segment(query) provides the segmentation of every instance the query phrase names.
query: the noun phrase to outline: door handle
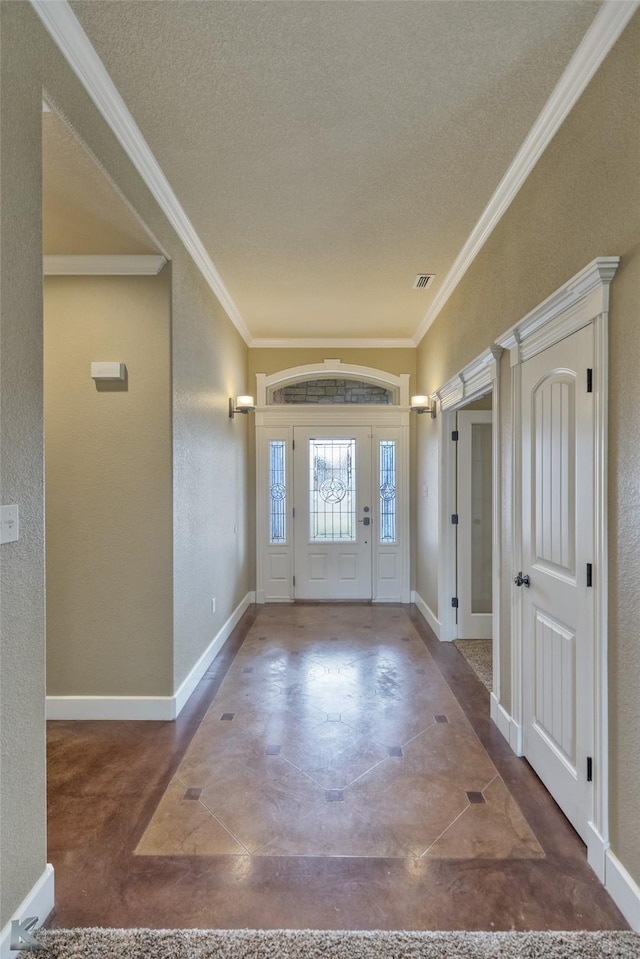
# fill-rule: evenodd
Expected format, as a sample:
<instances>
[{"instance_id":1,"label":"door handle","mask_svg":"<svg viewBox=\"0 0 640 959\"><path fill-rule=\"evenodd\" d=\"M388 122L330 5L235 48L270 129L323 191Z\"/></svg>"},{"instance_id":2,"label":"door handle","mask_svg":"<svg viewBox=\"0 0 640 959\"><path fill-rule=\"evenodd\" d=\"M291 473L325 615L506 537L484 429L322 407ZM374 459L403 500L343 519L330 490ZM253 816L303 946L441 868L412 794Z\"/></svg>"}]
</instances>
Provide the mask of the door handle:
<instances>
[{"instance_id":1,"label":"door handle","mask_svg":"<svg viewBox=\"0 0 640 959\"><path fill-rule=\"evenodd\" d=\"M529 575L523 575L520 570L514 578L514 582L516 586L520 587L524 585L526 588L530 588L530 579Z\"/></svg>"},{"instance_id":2,"label":"door handle","mask_svg":"<svg viewBox=\"0 0 640 959\"><path fill-rule=\"evenodd\" d=\"M364 517L363 519L359 521L361 523L366 526L370 525L370 517Z\"/></svg>"}]
</instances>

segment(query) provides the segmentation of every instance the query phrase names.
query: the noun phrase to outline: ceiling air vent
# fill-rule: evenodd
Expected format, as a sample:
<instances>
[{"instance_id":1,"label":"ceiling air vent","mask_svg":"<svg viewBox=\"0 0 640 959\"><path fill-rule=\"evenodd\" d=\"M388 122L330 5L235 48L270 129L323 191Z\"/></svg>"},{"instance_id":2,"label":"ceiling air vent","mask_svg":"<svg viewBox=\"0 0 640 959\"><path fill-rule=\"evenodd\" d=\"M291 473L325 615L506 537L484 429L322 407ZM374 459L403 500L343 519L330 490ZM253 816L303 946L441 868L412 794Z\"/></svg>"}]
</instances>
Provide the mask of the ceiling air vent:
<instances>
[{"instance_id":1,"label":"ceiling air vent","mask_svg":"<svg viewBox=\"0 0 640 959\"><path fill-rule=\"evenodd\" d=\"M433 280L435 275L433 274L418 274L412 288L415 289L426 289L431 286Z\"/></svg>"}]
</instances>

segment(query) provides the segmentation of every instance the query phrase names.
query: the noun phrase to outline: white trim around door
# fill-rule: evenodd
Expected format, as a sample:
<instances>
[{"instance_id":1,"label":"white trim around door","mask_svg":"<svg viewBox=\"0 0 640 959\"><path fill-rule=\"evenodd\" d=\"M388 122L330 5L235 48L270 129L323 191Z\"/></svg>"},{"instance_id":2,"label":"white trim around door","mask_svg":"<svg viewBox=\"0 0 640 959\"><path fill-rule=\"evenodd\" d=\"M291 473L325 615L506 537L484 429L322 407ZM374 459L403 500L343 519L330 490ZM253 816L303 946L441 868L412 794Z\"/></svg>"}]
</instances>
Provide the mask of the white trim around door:
<instances>
[{"instance_id":1,"label":"white trim around door","mask_svg":"<svg viewBox=\"0 0 640 959\"><path fill-rule=\"evenodd\" d=\"M269 404L269 393L273 388L296 383L305 380L336 377L360 380L382 386L392 391L396 406L409 407L409 374L393 375L379 369L344 363L339 359L326 359L320 363L302 365L282 370L270 375L256 373L257 408L266 408ZM358 407L350 407L351 412Z\"/></svg>"},{"instance_id":2,"label":"white trim around door","mask_svg":"<svg viewBox=\"0 0 640 959\"><path fill-rule=\"evenodd\" d=\"M501 478L500 433L500 359L503 349L497 345L487 350L436 391L439 402L438 430L439 464L439 486L441 493L439 500L439 557L438 612L441 641L454 641L458 635L455 609L452 605L452 598L456 596L456 550L455 529L450 518L456 511L456 450L452 435L456 428L456 410L492 391L492 578L493 702L500 703L500 637L501 512L500 488Z\"/></svg>"},{"instance_id":3,"label":"white trim around door","mask_svg":"<svg viewBox=\"0 0 640 959\"><path fill-rule=\"evenodd\" d=\"M494 483L492 473L493 426L491 410L475 411L459 410L457 414L457 502L455 514L455 529L457 537L457 613L458 639L492 639L492 577L493 524L492 519Z\"/></svg>"},{"instance_id":4,"label":"white trim around door","mask_svg":"<svg viewBox=\"0 0 640 959\"><path fill-rule=\"evenodd\" d=\"M372 440L372 488L377 491L381 444L390 441L395 442L397 481L396 543L383 543L380 534L380 510L379 495L374 496L370 505L371 527L374 534L372 554L372 602L410 602L410 521L409 444L410 412L408 406L409 375L398 376L363 367L354 367L331 359L316 365L293 368L269 376L257 374L257 406L255 418L256 452L256 551L257 577L256 602L293 602L295 598L294 580L295 566L293 445L295 428L305 427L329 437L332 428L341 431L369 427ZM267 404L269 387L303 379L326 376L339 371L341 376L354 376L392 388L398 405L325 405ZM278 530L272 530L271 505L267 496L270 485L269 471L276 460L283 475L278 478L278 495L283 498Z\"/></svg>"},{"instance_id":5,"label":"white trim around door","mask_svg":"<svg viewBox=\"0 0 640 959\"><path fill-rule=\"evenodd\" d=\"M514 539L514 568L522 568L522 419L521 415L522 363L588 325L592 325L594 336L594 353L591 385L594 395L594 548L592 585L594 590L593 721L593 802L588 825L587 845L589 862L600 879L605 880L607 851L609 847L608 816L608 707L607 640L608 564L607 541L607 431L609 286L615 274L619 261L619 257L598 257L498 339L498 344L510 352L512 405L512 524ZM511 714L516 725L521 728L523 719L523 687L521 591L514 589L512 607L512 671ZM522 753L521 735L517 752Z\"/></svg>"}]
</instances>

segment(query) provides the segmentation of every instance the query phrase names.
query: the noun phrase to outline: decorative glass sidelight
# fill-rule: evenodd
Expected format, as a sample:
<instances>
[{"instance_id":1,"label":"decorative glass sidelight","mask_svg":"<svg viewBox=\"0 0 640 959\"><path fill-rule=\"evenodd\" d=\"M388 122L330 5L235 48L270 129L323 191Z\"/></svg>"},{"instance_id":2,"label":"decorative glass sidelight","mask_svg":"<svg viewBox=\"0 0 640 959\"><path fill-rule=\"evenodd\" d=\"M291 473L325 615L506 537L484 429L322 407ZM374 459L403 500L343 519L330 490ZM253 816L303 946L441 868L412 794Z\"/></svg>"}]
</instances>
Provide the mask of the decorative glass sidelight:
<instances>
[{"instance_id":1,"label":"decorative glass sidelight","mask_svg":"<svg viewBox=\"0 0 640 959\"><path fill-rule=\"evenodd\" d=\"M392 544L396 542L396 488L397 484L396 467L396 440L381 440L380 445L380 539L381 544Z\"/></svg>"},{"instance_id":2,"label":"decorative glass sidelight","mask_svg":"<svg viewBox=\"0 0 640 959\"><path fill-rule=\"evenodd\" d=\"M286 440L270 440L269 445L269 475L270 497L270 544L286 544Z\"/></svg>"},{"instance_id":3,"label":"decorative glass sidelight","mask_svg":"<svg viewBox=\"0 0 640 959\"><path fill-rule=\"evenodd\" d=\"M310 541L315 542L335 542L356 541L356 514L355 439L324 438L309 440Z\"/></svg>"}]
</instances>

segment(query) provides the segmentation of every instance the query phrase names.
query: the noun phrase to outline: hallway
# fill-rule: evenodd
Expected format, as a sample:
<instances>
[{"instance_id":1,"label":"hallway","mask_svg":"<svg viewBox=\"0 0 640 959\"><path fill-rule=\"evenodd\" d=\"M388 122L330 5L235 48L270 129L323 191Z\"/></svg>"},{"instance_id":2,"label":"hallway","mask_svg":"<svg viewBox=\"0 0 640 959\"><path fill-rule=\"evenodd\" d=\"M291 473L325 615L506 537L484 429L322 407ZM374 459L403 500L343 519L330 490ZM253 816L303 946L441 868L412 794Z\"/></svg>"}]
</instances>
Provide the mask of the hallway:
<instances>
[{"instance_id":1,"label":"hallway","mask_svg":"<svg viewBox=\"0 0 640 959\"><path fill-rule=\"evenodd\" d=\"M53 926L119 926L243 928L519 929L626 928L625 922L586 863L584 847L526 763L514 757L489 719L488 693L454 646L438 643L413 607L354 605L255 606L245 616L176 723L49 723L49 856L56 870L58 904Z\"/></svg>"}]
</instances>

